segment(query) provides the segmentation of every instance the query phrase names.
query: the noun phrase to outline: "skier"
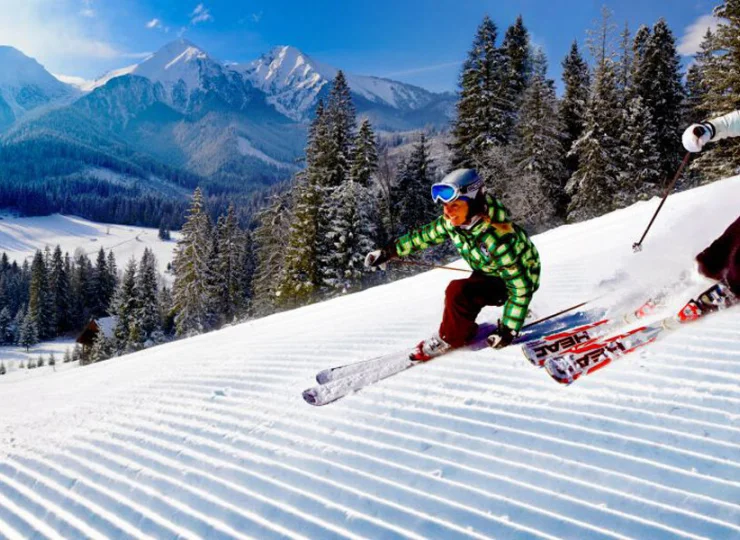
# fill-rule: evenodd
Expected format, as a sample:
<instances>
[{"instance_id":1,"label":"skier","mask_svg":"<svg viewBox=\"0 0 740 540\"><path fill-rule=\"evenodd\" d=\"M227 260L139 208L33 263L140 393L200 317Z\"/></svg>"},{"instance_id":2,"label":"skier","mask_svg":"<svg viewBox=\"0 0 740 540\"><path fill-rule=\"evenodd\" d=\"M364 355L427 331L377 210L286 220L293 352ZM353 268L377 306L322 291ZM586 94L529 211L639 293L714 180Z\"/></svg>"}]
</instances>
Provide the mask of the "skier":
<instances>
[{"instance_id":1,"label":"skier","mask_svg":"<svg viewBox=\"0 0 740 540\"><path fill-rule=\"evenodd\" d=\"M740 217L726 229L723 234L704 250L696 256L699 272L710 279L726 282L733 293L740 296ZM684 146L688 152L699 152L707 142L712 142L730 137L740 136L740 111L735 111L713 120L689 126L685 131L682 138Z\"/></svg>"},{"instance_id":2,"label":"skier","mask_svg":"<svg viewBox=\"0 0 740 540\"><path fill-rule=\"evenodd\" d=\"M521 329L533 295L539 286L540 266L539 254L527 234L518 225L511 223L506 210L500 202L485 191L482 178L472 169L459 169L450 173L440 182L432 185L431 194L434 202L443 204L443 214L432 222L395 240L384 248L371 252L366 256L365 265L369 267L383 267L390 259L406 256L442 243L449 237L461 255L474 271L468 278L451 281L446 290L443 318L437 334L419 343L411 355L412 360L425 361L462 346L475 336L477 330L476 317L485 305L504 306L503 315L494 333L487 337L488 344L495 349L509 345Z\"/></svg>"}]
</instances>

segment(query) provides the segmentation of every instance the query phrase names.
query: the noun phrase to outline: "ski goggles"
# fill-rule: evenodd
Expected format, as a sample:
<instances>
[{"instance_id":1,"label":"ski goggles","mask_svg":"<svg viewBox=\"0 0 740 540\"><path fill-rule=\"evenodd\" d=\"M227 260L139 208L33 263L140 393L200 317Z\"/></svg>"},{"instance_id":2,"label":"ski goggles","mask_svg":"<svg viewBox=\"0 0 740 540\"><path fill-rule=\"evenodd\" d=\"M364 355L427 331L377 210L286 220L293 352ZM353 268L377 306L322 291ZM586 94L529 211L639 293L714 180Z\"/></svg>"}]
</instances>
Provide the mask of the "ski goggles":
<instances>
[{"instance_id":1,"label":"ski goggles","mask_svg":"<svg viewBox=\"0 0 740 540\"><path fill-rule=\"evenodd\" d=\"M454 201L463 196L474 197L483 185L482 179L478 179L473 183L467 186L459 186L443 183L432 184L431 193L433 202L446 204Z\"/></svg>"}]
</instances>

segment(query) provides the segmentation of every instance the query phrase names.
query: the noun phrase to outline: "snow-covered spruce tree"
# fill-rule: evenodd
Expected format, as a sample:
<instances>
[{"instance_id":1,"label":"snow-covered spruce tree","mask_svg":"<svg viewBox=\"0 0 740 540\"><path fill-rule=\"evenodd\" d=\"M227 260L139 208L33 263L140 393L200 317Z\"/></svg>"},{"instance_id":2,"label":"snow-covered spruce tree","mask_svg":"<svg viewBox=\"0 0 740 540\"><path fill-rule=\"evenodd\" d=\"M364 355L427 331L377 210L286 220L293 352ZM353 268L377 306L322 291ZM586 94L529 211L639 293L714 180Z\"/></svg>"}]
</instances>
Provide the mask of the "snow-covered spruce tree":
<instances>
[{"instance_id":1,"label":"snow-covered spruce tree","mask_svg":"<svg viewBox=\"0 0 740 540\"><path fill-rule=\"evenodd\" d=\"M688 70L686 80L686 91L687 95L684 107L685 111L683 125L689 125L707 120L710 116L708 105L710 90L708 68L714 60L713 52L714 48L714 35L708 27L701 44L699 52L694 56L694 60Z\"/></svg>"},{"instance_id":2,"label":"snow-covered spruce tree","mask_svg":"<svg viewBox=\"0 0 740 540\"><path fill-rule=\"evenodd\" d=\"M660 154L657 147L657 136L656 129L649 110L645 105L639 95L633 95L627 105L627 110L624 112L620 140L620 144L623 157L615 188L615 195L614 202L616 207L625 207L639 199L652 195L662 179Z\"/></svg>"},{"instance_id":3,"label":"snow-covered spruce tree","mask_svg":"<svg viewBox=\"0 0 740 540\"><path fill-rule=\"evenodd\" d=\"M68 257L66 265L62 253L61 248L57 244L52 257L52 263L50 271L50 288L54 306L56 326L55 331L55 335L60 335L72 329L71 313L70 278L68 271Z\"/></svg>"},{"instance_id":4,"label":"snow-covered spruce tree","mask_svg":"<svg viewBox=\"0 0 740 540\"><path fill-rule=\"evenodd\" d=\"M329 217L322 214L322 205L326 197L331 194L331 188L329 184L330 172L335 166L332 154L335 146L332 142L332 129L328 112L319 100L314 119L310 127L306 151L306 169L294 176L290 209L291 217L287 237L283 239L282 247L283 253L281 271L275 284L274 304L279 307L295 307L315 300L321 284L320 261L329 247L321 245L322 240L321 233L328 229Z\"/></svg>"},{"instance_id":5,"label":"snow-covered spruce tree","mask_svg":"<svg viewBox=\"0 0 740 540\"><path fill-rule=\"evenodd\" d=\"M564 94L559 107L559 116L564 128L565 138L563 142L566 152L570 151L575 141L579 139L583 132L586 120L586 112L588 104L590 83L590 76L588 64L584 60L581 55L576 41L574 41L568 55L562 62L564 89ZM577 154L573 153L566 158L566 165L571 175L578 167Z\"/></svg>"},{"instance_id":6,"label":"snow-covered spruce tree","mask_svg":"<svg viewBox=\"0 0 740 540\"><path fill-rule=\"evenodd\" d=\"M217 226L216 236L218 245L218 253L216 259L215 274L219 276L216 292L216 297L220 314L223 322L232 322L237 315L241 313L244 306L245 293L243 289L243 281L242 277L246 246L244 236L237 222L235 208L232 203L229 207L226 215L219 218Z\"/></svg>"},{"instance_id":7,"label":"snow-covered spruce tree","mask_svg":"<svg viewBox=\"0 0 740 540\"><path fill-rule=\"evenodd\" d=\"M173 288L173 307L175 314L176 331L178 335L188 335L192 333L199 333L210 329L209 324L212 319L211 306L211 293L208 289L208 278L210 271L208 267L208 255L211 249L211 225L209 217L205 212L202 191L198 187L194 193L193 200L182 229L182 236L177 245L173 262L173 269L175 277Z\"/></svg>"},{"instance_id":8,"label":"snow-covered spruce tree","mask_svg":"<svg viewBox=\"0 0 740 540\"><path fill-rule=\"evenodd\" d=\"M30 309L26 312L19 330L18 345L25 347L27 352L31 346L37 344L39 341L36 323L36 321L33 316Z\"/></svg>"},{"instance_id":9,"label":"snow-covered spruce tree","mask_svg":"<svg viewBox=\"0 0 740 540\"><path fill-rule=\"evenodd\" d=\"M320 274L319 225L322 200L322 187L317 185L310 171L305 171L296 175L293 192L292 217L286 244L282 247L285 251L283 267L275 293L275 305L282 307L296 307L315 300L321 283Z\"/></svg>"},{"instance_id":10,"label":"snow-covered spruce tree","mask_svg":"<svg viewBox=\"0 0 740 540\"><path fill-rule=\"evenodd\" d=\"M684 90L681 83L680 60L676 50L675 38L664 20L660 19L653 27L643 46L644 35L635 36L641 40L636 44L634 85L636 94L641 97L655 123L657 139L656 144L661 156L661 172L663 178L671 177L675 172L681 159L681 145L680 141L682 112ZM636 52L644 48L644 52Z\"/></svg>"},{"instance_id":11,"label":"snow-covered spruce tree","mask_svg":"<svg viewBox=\"0 0 740 540\"><path fill-rule=\"evenodd\" d=\"M114 356L115 352L114 344L100 332L95 337L90 351L88 357L88 363L94 363L106 360Z\"/></svg>"},{"instance_id":12,"label":"snow-covered spruce tree","mask_svg":"<svg viewBox=\"0 0 740 540\"><path fill-rule=\"evenodd\" d=\"M93 270L91 263L85 254L79 250L75 252L75 258L74 269L72 273L72 304L73 318L77 327L81 327L89 322L92 312L92 306L94 305Z\"/></svg>"},{"instance_id":13,"label":"snow-covered spruce tree","mask_svg":"<svg viewBox=\"0 0 740 540\"><path fill-rule=\"evenodd\" d=\"M580 221L604 214L613 208L613 201L618 173L618 153L620 149L618 137L619 117L618 100L613 61L603 53L595 73L591 99L587 112L585 132L570 151L578 153L579 167L566 185L566 191L570 196L571 200L568 207L568 221Z\"/></svg>"},{"instance_id":14,"label":"snow-covered spruce tree","mask_svg":"<svg viewBox=\"0 0 740 540\"><path fill-rule=\"evenodd\" d=\"M502 86L505 91L505 94L497 94L497 106L503 119L505 137L510 136L516 123L524 92L528 85L533 66L530 48L529 34L524 24L520 14L514 24L507 29L501 46L504 68ZM510 139L505 138L503 142L508 143Z\"/></svg>"},{"instance_id":15,"label":"snow-covered spruce tree","mask_svg":"<svg viewBox=\"0 0 740 540\"><path fill-rule=\"evenodd\" d=\"M289 235L290 217L289 193L275 194L272 201L256 215L258 225L254 231L253 238L256 260L252 288L253 293L251 309L254 315L263 316L272 312L275 306L276 294L278 292L281 278L284 274L284 262L286 254L285 243Z\"/></svg>"},{"instance_id":16,"label":"snow-covered spruce tree","mask_svg":"<svg viewBox=\"0 0 740 540\"><path fill-rule=\"evenodd\" d=\"M525 222L536 230L543 230L554 223L557 217L565 218L566 202L564 189L567 175L563 160L564 153L563 142L565 135L557 113L557 102L553 81L547 78L547 60L541 49L537 49L533 56L533 68L529 83L524 93L517 129L517 170L522 180L513 189L517 196L523 197L530 203Z\"/></svg>"},{"instance_id":17,"label":"snow-covered spruce tree","mask_svg":"<svg viewBox=\"0 0 740 540\"><path fill-rule=\"evenodd\" d=\"M34 322L37 333L38 339L43 340L53 337L56 325L55 317L50 300L51 295L47 265L43 254L38 250L34 257L31 268L31 281L29 293L29 313Z\"/></svg>"},{"instance_id":18,"label":"snow-covered spruce tree","mask_svg":"<svg viewBox=\"0 0 740 540\"><path fill-rule=\"evenodd\" d=\"M12 328L13 329L11 338L11 342L15 344L20 344L20 336L23 325L24 320L26 316L27 310L26 304L22 304L19 308L15 315L13 319Z\"/></svg>"},{"instance_id":19,"label":"snow-covered spruce tree","mask_svg":"<svg viewBox=\"0 0 740 540\"><path fill-rule=\"evenodd\" d=\"M12 317L9 308L6 306L0 310L0 343L7 344L12 342L12 331L11 333Z\"/></svg>"},{"instance_id":20,"label":"snow-covered spruce tree","mask_svg":"<svg viewBox=\"0 0 740 540\"><path fill-rule=\"evenodd\" d=\"M322 265L323 273L323 281L330 290L343 293L359 289L366 274L364 267L364 257L375 248L377 206L376 201L368 188L350 178L350 179L333 191L332 200L335 212L327 237L333 248L329 251L329 255Z\"/></svg>"},{"instance_id":21,"label":"snow-covered spruce tree","mask_svg":"<svg viewBox=\"0 0 740 540\"><path fill-rule=\"evenodd\" d=\"M351 174L350 175L353 181L364 187L370 187L372 177L378 169L378 155L376 138L369 121L366 117L362 123L354 142L354 152L352 158Z\"/></svg>"},{"instance_id":22,"label":"snow-covered spruce tree","mask_svg":"<svg viewBox=\"0 0 740 540\"><path fill-rule=\"evenodd\" d=\"M509 135L505 131L508 119L506 112L509 106L505 98L499 97L507 95L504 85L505 62L501 50L496 46L497 28L489 17L485 16L477 31L473 44L464 63L460 77L460 95L456 106L457 112L452 130L453 141L450 145L453 155L451 164L453 168L481 166L486 152L491 145L506 144Z\"/></svg>"},{"instance_id":23,"label":"snow-covered spruce tree","mask_svg":"<svg viewBox=\"0 0 740 540\"><path fill-rule=\"evenodd\" d=\"M93 316L98 317L104 317L108 315L111 301L116 289L116 278L115 274L116 270L115 266L110 269L112 251L107 258L102 247L98 253L95 267L92 278L92 285L96 304L93 310Z\"/></svg>"},{"instance_id":24,"label":"snow-covered spruce tree","mask_svg":"<svg viewBox=\"0 0 740 540\"><path fill-rule=\"evenodd\" d=\"M158 299L158 303L160 319L160 326L165 336L170 336L174 334L175 330L174 316L172 308L173 302L170 288L164 285L160 289Z\"/></svg>"},{"instance_id":25,"label":"snow-covered spruce tree","mask_svg":"<svg viewBox=\"0 0 740 540\"><path fill-rule=\"evenodd\" d=\"M119 354L135 350L139 343L138 336L138 332L131 330L135 328L134 322L138 308L138 294L136 285L136 276L137 264L132 255L126 266L122 280L114 298L113 305L114 314L116 318L116 324L113 331L113 337L115 341L115 349Z\"/></svg>"},{"instance_id":26,"label":"snow-covered spruce tree","mask_svg":"<svg viewBox=\"0 0 740 540\"><path fill-rule=\"evenodd\" d=\"M157 261L151 249L145 247L136 276L136 292L137 296L136 309L132 323L134 328L130 332L136 336L142 345L149 340L157 341L157 335L161 333L161 322L160 318Z\"/></svg>"},{"instance_id":27,"label":"snow-covered spruce tree","mask_svg":"<svg viewBox=\"0 0 740 540\"><path fill-rule=\"evenodd\" d=\"M714 14L720 21L711 44L711 60L704 69L708 90L703 102L709 118L725 114L740 108L740 0L726 0L714 10ZM729 138L707 146L694 164L694 168L702 173L706 179L713 180L737 174L740 169L740 138Z\"/></svg>"},{"instance_id":28,"label":"snow-covered spruce tree","mask_svg":"<svg viewBox=\"0 0 740 540\"><path fill-rule=\"evenodd\" d=\"M327 171L328 175L324 180L322 186L337 187L343 184L349 177L352 164L353 145L355 138L356 113L351 97L349 86L343 73L340 69L333 82L330 92L325 113L329 133L329 153L326 157L328 162Z\"/></svg>"},{"instance_id":29,"label":"snow-covered spruce tree","mask_svg":"<svg viewBox=\"0 0 740 540\"><path fill-rule=\"evenodd\" d=\"M421 132L419 140L406 160L401 163L392 199L395 219L398 229L394 235L400 235L425 224L429 222L438 215L430 194L431 185L435 182L435 171L430 157L425 135Z\"/></svg>"}]
</instances>

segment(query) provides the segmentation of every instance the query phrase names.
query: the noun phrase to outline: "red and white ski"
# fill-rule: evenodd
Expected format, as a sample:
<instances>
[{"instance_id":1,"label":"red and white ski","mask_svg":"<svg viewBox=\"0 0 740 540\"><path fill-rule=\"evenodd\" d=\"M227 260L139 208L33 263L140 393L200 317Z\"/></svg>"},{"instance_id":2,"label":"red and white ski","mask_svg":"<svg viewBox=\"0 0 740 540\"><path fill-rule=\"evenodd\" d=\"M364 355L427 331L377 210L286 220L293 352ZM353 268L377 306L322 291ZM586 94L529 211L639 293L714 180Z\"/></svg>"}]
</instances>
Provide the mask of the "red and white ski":
<instances>
[{"instance_id":1,"label":"red and white ski","mask_svg":"<svg viewBox=\"0 0 740 540\"><path fill-rule=\"evenodd\" d=\"M547 373L559 383L570 384L581 377L603 368L614 360L656 341L684 324L698 319L718 310L730 307L740 301L725 285L718 283L703 292L695 299L690 300L676 315L611 336L594 339L575 345L560 355L547 357L544 362Z\"/></svg>"}]
</instances>

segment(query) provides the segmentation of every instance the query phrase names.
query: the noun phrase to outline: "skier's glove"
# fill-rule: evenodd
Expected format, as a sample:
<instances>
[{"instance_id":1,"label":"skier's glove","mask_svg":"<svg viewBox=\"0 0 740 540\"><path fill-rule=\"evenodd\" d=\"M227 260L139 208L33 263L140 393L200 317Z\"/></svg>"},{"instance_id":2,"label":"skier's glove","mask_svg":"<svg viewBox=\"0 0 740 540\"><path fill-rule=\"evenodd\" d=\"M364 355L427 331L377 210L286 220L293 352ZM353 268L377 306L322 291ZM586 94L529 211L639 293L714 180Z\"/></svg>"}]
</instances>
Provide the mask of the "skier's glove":
<instances>
[{"instance_id":1,"label":"skier's glove","mask_svg":"<svg viewBox=\"0 0 740 540\"><path fill-rule=\"evenodd\" d=\"M495 349L500 349L510 345L517 336L517 332L502 324L500 320L499 320L495 331L486 338L489 346Z\"/></svg>"},{"instance_id":2,"label":"skier's glove","mask_svg":"<svg viewBox=\"0 0 740 540\"><path fill-rule=\"evenodd\" d=\"M390 248L386 247L387 248L378 249L367 254L364 263L365 267L370 268L379 268L382 270L386 270L388 261L396 254L392 252L391 253Z\"/></svg>"},{"instance_id":3,"label":"skier's glove","mask_svg":"<svg viewBox=\"0 0 740 540\"><path fill-rule=\"evenodd\" d=\"M688 127L683 134L682 141L684 148L689 152L700 152L705 144L712 138L714 132L713 125L706 123L701 124L694 124Z\"/></svg>"}]
</instances>

